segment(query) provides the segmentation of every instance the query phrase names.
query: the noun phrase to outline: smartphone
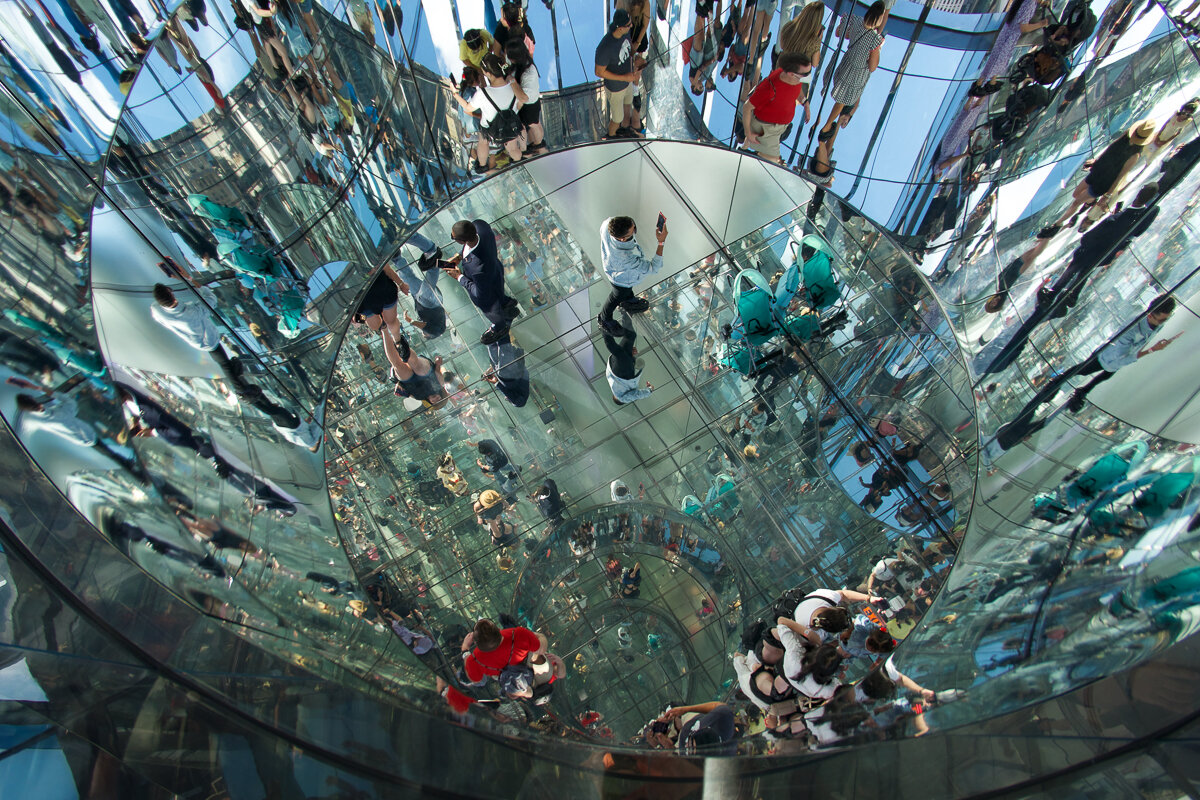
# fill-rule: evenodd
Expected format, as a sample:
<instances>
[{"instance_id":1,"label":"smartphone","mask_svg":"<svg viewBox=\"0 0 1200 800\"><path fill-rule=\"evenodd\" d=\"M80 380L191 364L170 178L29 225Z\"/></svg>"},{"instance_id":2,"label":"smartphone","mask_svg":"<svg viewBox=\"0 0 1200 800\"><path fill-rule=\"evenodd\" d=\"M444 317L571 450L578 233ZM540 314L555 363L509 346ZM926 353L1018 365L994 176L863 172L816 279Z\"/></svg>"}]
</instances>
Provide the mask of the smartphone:
<instances>
[{"instance_id":1,"label":"smartphone","mask_svg":"<svg viewBox=\"0 0 1200 800\"><path fill-rule=\"evenodd\" d=\"M666 219L664 214L660 212L658 216L656 229L660 234L665 228L666 223Z\"/></svg>"}]
</instances>

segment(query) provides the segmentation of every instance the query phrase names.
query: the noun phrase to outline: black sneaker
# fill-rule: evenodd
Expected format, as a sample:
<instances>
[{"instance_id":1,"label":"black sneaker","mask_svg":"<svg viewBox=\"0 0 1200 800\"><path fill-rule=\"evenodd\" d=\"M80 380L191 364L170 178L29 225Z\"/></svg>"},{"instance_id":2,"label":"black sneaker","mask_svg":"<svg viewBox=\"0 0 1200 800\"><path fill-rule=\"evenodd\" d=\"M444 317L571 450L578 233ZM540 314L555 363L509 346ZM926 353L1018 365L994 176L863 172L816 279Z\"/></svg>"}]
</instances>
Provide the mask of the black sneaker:
<instances>
[{"instance_id":1,"label":"black sneaker","mask_svg":"<svg viewBox=\"0 0 1200 800\"><path fill-rule=\"evenodd\" d=\"M602 314L597 317L598 325L604 333L615 336L626 333L627 329L614 319L605 319Z\"/></svg>"},{"instance_id":2,"label":"black sneaker","mask_svg":"<svg viewBox=\"0 0 1200 800\"><path fill-rule=\"evenodd\" d=\"M518 318L521 314L519 303L515 298L508 298L503 307L503 311L506 317L511 320Z\"/></svg>"},{"instance_id":3,"label":"black sneaker","mask_svg":"<svg viewBox=\"0 0 1200 800\"><path fill-rule=\"evenodd\" d=\"M1073 392L1067 403L1067 409L1072 413L1078 413L1082 411L1086 404L1086 398L1077 391Z\"/></svg>"},{"instance_id":4,"label":"black sneaker","mask_svg":"<svg viewBox=\"0 0 1200 800\"><path fill-rule=\"evenodd\" d=\"M648 311L651 304L646 298L640 297L636 297L620 304L621 309L630 313L642 313Z\"/></svg>"},{"instance_id":5,"label":"black sneaker","mask_svg":"<svg viewBox=\"0 0 1200 800\"><path fill-rule=\"evenodd\" d=\"M486 345L497 343L507 338L509 330L508 325L499 326L495 324L480 336L480 343Z\"/></svg>"},{"instance_id":6,"label":"black sneaker","mask_svg":"<svg viewBox=\"0 0 1200 800\"><path fill-rule=\"evenodd\" d=\"M443 254L442 250L439 246L434 253L426 254L423 253L418 260L418 266L422 272L428 272L438 267Z\"/></svg>"},{"instance_id":7,"label":"black sneaker","mask_svg":"<svg viewBox=\"0 0 1200 800\"><path fill-rule=\"evenodd\" d=\"M1061 231L1061 225L1048 225L1043 228L1037 233L1036 238L1041 239L1051 239Z\"/></svg>"}]
</instances>

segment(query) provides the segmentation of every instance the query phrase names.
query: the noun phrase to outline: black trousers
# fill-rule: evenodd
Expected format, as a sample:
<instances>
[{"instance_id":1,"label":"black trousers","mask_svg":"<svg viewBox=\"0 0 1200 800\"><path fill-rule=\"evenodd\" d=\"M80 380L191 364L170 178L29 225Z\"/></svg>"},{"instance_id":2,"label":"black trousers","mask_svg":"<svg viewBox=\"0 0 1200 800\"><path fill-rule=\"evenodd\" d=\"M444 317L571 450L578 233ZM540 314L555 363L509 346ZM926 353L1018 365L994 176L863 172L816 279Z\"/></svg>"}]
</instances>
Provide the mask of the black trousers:
<instances>
[{"instance_id":1,"label":"black trousers","mask_svg":"<svg viewBox=\"0 0 1200 800\"><path fill-rule=\"evenodd\" d=\"M209 352L221 369L237 397L271 418L273 422L281 427L292 429L298 427L301 421L297 415L269 399L260 387L245 380L241 364L231 360L221 345Z\"/></svg>"},{"instance_id":2,"label":"black trousers","mask_svg":"<svg viewBox=\"0 0 1200 800\"><path fill-rule=\"evenodd\" d=\"M601 310L600 315L604 320L613 320L616 309L623 303L633 299L636 295L631 287L623 287L614 285L613 289Z\"/></svg>"},{"instance_id":3,"label":"black trousers","mask_svg":"<svg viewBox=\"0 0 1200 800\"><path fill-rule=\"evenodd\" d=\"M628 331L618 339L606 333L602 336L610 355L608 363L616 377L627 380L636 378L636 361L632 351L636 340L636 332Z\"/></svg>"},{"instance_id":4,"label":"black trousers","mask_svg":"<svg viewBox=\"0 0 1200 800\"><path fill-rule=\"evenodd\" d=\"M1081 399L1099 384L1111 378L1115 373L1106 371L1100 364L1096 353L1077 365L1069 368L1048 382L1018 414L1013 420L1000 428L997 433L997 441L1001 448L1007 450L1026 437L1040 431L1047 423L1046 419L1035 420L1037 409L1044 403L1052 400L1063 384L1072 377L1080 375L1096 375L1086 385L1076 390L1075 396Z\"/></svg>"},{"instance_id":5,"label":"black trousers","mask_svg":"<svg viewBox=\"0 0 1200 800\"><path fill-rule=\"evenodd\" d=\"M983 373L990 374L1002 371L1019 357L1028 343L1029 338L1044 321L1063 317L1076 303L1089 275L1096 267L1104 264L1103 257L1092 251L1085 251L1080 247L1059 278L1047 289L1039 291L1035 307L1028 318L1024 321L1015 334Z\"/></svg>"}]
</instances>

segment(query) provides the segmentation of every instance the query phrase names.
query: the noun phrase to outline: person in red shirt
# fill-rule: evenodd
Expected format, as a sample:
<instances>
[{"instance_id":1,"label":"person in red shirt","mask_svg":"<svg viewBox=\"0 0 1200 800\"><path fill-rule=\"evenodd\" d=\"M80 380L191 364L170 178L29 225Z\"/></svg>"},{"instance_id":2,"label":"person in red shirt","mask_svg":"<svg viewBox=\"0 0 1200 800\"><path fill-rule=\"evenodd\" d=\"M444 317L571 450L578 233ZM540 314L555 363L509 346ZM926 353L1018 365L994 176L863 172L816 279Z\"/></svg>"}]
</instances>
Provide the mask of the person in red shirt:
<instances>
[{"instance_id":1,"label":"person in red shirt","mask_svg":"<svg viewBox=\"0 0 1200 800\"><path fill-rule=\"evenodd\" d=\"M753 91L744 105L742 118L746 148L755 150L760 157L781 163L780 140L787 126L792 122L797 105L807 105L802 79L812 71L811 61L806 55L795 53L786 53L779 58L778 65Z\"/></svg>"},{"instance_id":2,"label":"person in red shirt","mask_svg":"<svg viewBox=\"0 0 1200 800\"><path fill-rule=\"evenodd\" d=\"M492 620L482 619L477 622L473 631L465 637L461 648L464 653L471 652L464 659L464 672L471 683L478 683L490 676L499 676L506 666L523 663L531 655L530 665L540 664L545 655L548 644L546 637L523 627L500 629Z\"/></svg>"}]
</instances>

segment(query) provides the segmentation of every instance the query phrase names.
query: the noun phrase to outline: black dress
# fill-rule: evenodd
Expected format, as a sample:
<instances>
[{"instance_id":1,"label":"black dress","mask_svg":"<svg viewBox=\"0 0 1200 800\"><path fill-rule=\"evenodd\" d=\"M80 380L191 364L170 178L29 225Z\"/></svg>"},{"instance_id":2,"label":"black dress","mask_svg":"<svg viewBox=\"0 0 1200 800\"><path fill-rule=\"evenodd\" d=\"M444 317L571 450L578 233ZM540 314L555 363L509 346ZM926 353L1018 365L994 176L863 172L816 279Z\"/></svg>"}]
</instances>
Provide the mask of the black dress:
<instances>
[{"instance_id":1,"label":"black dress","mask_svg":"<svg viewBox=\"0 0 1200 800\"><path fill-rule=\"evenodd\" d=\"M1127 133L1107 147L1094 162L1085 181L1090 193L1096 199L1108 193L1113 187L1126 161L1133 155L1139 154L1144 147L1132 144Z\"/></svg>"}]
</instances>

